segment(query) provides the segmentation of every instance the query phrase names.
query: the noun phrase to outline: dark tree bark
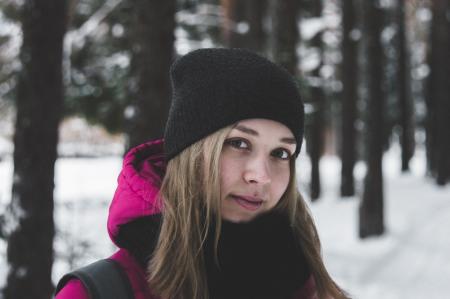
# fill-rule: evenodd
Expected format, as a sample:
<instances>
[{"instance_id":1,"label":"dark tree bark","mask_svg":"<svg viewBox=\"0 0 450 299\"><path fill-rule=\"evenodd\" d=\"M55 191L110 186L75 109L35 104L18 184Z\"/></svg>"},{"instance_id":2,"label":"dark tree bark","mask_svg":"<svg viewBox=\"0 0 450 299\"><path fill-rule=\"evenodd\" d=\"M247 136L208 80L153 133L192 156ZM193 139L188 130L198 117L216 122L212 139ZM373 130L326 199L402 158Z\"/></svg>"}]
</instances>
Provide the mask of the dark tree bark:
<instances>
[{"instance_id":1,"label":"dark tree bark","mask_svg":"<svg viewBox=\"0 0 450 299\"><path fill-rule=\"evenodd\" d=\"M224 15L222 26L222 36L224 44L228 47L233 48L241 48L245 47L245 40L243 37L243 33L240 33L238 27L239 23L244 21L245 17L245 1L231 0L221 0L221 5Z\"/></svg>"},{"instance_id":2,"label":"dark tree bark","mask_svg":"<svg viewBox=\"0 0 450 299\"><path fill-rule=\"evenodd\" d=\"M66 1L58 0L29 0L24 2L22 9L23 42L20 54L22 66L18 79L17 94L17 114L14 139L14 177L12 191L12 200L8 210L8 218L15 226L8 237L7 259L10 267L4 292L4 299L34 298L49 299L53 291L51 276L53 257L54 222L53 213L54 166L57 155L58 125L61 118L63 98L62 63L63 39L66 27Z\"/></svg>"},{"instance_id":3,"label":"dark tree bark","mask_svg":"<svg viewBox=\"0 0 450 299\"><path fill-rule=\"evenodd\" d=\"M224 45L231 48L246 48L263 54L265 51L265 33L263 27L263 23L267 4L265 0L248 0L244 1L236 0L221 0L221 4L224 14L224 19L222 25L222 33ZM244 23L244 29L242 26ZM245 26L249 26L246 29Z\"/></svg>"},{"instance_id":4,"label":"dark tree bark","mask_svg":"<svg viewBox=\"0 0 450 299\"><path fill-rule=\"evenodd\" d=\"M414 148L415 144L414 139L413 114L413 104L411 96L411 75L409 54L407 48L407 42L405 26L405 0L399 0L397 5L398 39L398 92L400 111L401 141L401 147L402 171L404 172L409 171L409 162L414 153Z\"/></svg>"},{"instance_id":5,"label":"dark tree bark","mask_svg":"<svg viewBox=\"0 0 450 299\"><path fill-rule=\"evenodd\" d=\"M439 64L436 69L436 82L437 86L435 95L437 106L436 114L437 118L437 162L437 174L436 181L438 185L445 185L450 179L450 96L450 64L448 60L450 52L450 21L448 17L450 13L450 1L434 1L436 20L438 24L436 40L436 53Z\"/></svg>"},{"instance_id":6,"label":"dark tree bark","mask_svg":"<svg viewBox=\"0 0 450 299\"><path fill-rule=\"evenodd\" d=\"M366 64L368 77L367 119L367 134L366 157L367 173L364 182L364 189L362 201L359 210L359 236L363 238L375 235L381 235L384 231L383 195L382 159L383 149L383 120L384 96L382 87L383 75L383 54L381 40L381 34L384 18L382 9L377 5L378 1L367 1L365 4L365 36L367 44L367 60Z\"/></svg>"},{"instance_id":7,"label":"dark tree bark","mask_svg":"<svg viewBox=\"0 0 450 299\"><path fill-rule=\"evenodd\" d=\"M267 7L267 0L245 0L246 5L247 17L249 25L249 31L247 37L247 46L249 49L262 54L265 53L266 47L266 35L264 29L264 22L265 14Z\"/></svg>"},{"instance_id":8,"label":"dark tree bark","mask_svg":"<svg viewBox=\"0 0 450 299\"><path fill-rule=\"evenodd\" d=\"M298 63L298 59L296 49L300 38L297 24L298 20L298 14L300 6L299 1L293 0L287 0L283 1L274 1L273 6L274 19L273 24L273 37L274 35L273 48L274 60L289 71L293 76L297 75L298 71L297 67Z\"/></svg>"},{"instance_id":9,"label":"dark tree bark","mask_svg":"<svg viewBox=\"0 0 450 299\"><path fill-rule=\"evenodd\" d=\"M342 121L342 141L341 154L342 158L341 179L341 196L352 196L355 194L354 185L354 178L353 173L356 157L356 131L355 127L358 79L357 52L357 42L355 39L356 22L355 21L355 6L353 0L342 0L343 24L343 28L342 51L343 55L342 68L343 90Z\"/></svg>"},{"instance_id":10,"label":"dark tree bark","mask_svg":"<svg viewBox=\"0 0 450 299\"><path fill-rule=\"evenodd\" d=\"M175 0L159 1L136 0L127 2L132 7L133 17L130 28L132 45L131 71L129 85L129 93L134 102L130 119L127 127L128 141L128 148L135 146L151 139L162 137L170 104L170 88L169 69L172 62L174 53L175 5Z\"/></svg>"},{"instance_id":11,"label":"dark tree bark","mask_svg":"<svg viewBox=\"0 0 450 299\"><path fill-rule=\"evenodd\" d=\"M435 78L437 78L437 71L439 68L440 62L439 53L442 49L439 44L438 38L438 32L442 29L441 22L438 17L439 13L437 10L438 5L433 5L433 1L432 4L433 18L431 23L430 38L431 47L429 49L427 58L430 70L430 73L427 79L426 98L426 105L427 109L426 118L426 145L427 167L428 172L432 176L436 176L437 160L436 150L437 148L437 137L436 135L437 131L436 98L438 85Z\"/></svg>"},{"instance_id":12,"label":"dark tree bark","mask_svg":"<svg viewBox=\"0 0 450 299\"><path fill-rule=\"evenodd\" d=\"M322 32L320 31L313 38L310 45L318 51L320 62L314 70L312 71L311 102L314 108L311 117L311 123L310 132L308 135L308 151L311 161L311 181L310 186L311 200L314 201L320 197L321 190L321 186L319 166L320 159L323 153L324 141L324 125L325 119L324 115L325 105L325 97L322 85L322 81L320 71L323 65ZM322 4L321 0L313 1L312 12L313 17L321 17L322 13Z\"/></svg>"},{"instance_id":13,"label":"dark tree bark","mask_svg":"<svg viewBox=\"0 0 450 299\"><path fill-rule=\"evenodd\" d=\"M431 70L428 83L427 110L427 150L428 166L431 173L436 179L437 185L445 185L450 179L450 136L449 132L450 124L450 65L448 61L448 56L450 53L450 24L446 17L449 13L450 5L447 0L438 0L432 2L432 7L433 15L431 31L431 52L429 57L430 69Z\"/></svg>"}]
</instances>

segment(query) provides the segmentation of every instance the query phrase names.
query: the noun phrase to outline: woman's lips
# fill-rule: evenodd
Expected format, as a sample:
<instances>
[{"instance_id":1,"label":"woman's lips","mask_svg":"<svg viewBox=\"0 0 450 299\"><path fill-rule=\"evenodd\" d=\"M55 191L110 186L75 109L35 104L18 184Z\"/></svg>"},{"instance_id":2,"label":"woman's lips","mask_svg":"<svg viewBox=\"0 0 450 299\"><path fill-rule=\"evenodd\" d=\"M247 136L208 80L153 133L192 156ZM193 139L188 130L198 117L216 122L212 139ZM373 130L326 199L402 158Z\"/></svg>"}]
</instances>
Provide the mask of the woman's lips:
<instances>
[{"instance_id":1,"label":"woman's lips","mask_svg":"<svg viewBox=\"0 0 450 299\"><path fill-rule=\"evenodd\" d=\"M255 211L260 208L263 202L263 200L253 197L241 196L235 195L231 195L231 196L236 202L238 204L242 207L246 209L251 211Z\"/></svg>"}]
</instances>

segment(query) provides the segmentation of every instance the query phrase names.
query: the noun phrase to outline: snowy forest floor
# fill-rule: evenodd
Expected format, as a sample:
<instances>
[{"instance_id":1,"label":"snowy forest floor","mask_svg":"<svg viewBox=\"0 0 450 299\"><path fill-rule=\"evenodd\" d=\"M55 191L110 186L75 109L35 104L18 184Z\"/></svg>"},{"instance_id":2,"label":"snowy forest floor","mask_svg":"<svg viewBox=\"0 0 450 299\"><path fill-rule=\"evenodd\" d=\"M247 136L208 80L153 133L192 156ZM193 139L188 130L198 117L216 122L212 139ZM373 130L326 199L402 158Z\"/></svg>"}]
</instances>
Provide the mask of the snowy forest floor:
<instances>
[{"instance_id":1,"label":"snowy forest floor","mask_svg":"<svg viewBox=\"0 0 450 299\"><path fill-rule=\"evenodd\" d=\"M439 188L429 179L425 177L424 152L419 149L411 163L412 172L404 176L400 174L399 148L394 146L384 157L383 165L384 169L385 219L386 232L383 236L359 240L358 235L358 208L365 168L363 163L358 163L355 169L358 196L343 199L339 198L340 163L337 157L325 155L320 164L323 192L319 201L309 204L317 224L322 243L326 266L339 284L351 294L353 298L370 299L380 298L387 299L420 298L436 299L449 298L450 288L450 186ZM106 229L107 210L116 186L116 179L121 167L121 155L92 158L59 158L56 165L55 192L55 218L57 229L55 244L55 261L53 274L54 282L66 271L110 254L115 250L114 245L109 241ZM7 203L10 199L12 172L12 156L6 156L0 163L0 213L4 212ZM298 161L299 184L308 203L307 189L310 169L308 157L301 155ZM6 244L0 239L0 287L4 285L7 273Z\"/></svg>"}]
</instances>

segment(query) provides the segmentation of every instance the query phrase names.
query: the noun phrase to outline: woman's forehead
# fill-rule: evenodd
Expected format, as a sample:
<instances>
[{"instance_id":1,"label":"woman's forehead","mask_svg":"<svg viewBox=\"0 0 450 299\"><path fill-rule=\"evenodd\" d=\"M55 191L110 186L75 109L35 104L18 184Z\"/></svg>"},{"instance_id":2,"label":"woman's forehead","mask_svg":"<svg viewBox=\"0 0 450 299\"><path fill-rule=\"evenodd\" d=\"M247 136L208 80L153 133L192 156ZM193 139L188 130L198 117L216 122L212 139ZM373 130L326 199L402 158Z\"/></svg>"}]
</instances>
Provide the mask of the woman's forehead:
<instances>
[{"instance_id":1,"label":"woman's forehead","mask_svg":"<svg viewBox=\"0 0 450 299\"><path fill-rule=\"evenodd\" d=\"M248 119L242 120L238 122L233 125L233 129L237 130L253 135L257 136L264 133L269 132L272 134L283 135L283 137L290 138L295 141L294 136L290 129L286 126L280 122L268 119L256 118Z\"/></svg>"}]
</instances>

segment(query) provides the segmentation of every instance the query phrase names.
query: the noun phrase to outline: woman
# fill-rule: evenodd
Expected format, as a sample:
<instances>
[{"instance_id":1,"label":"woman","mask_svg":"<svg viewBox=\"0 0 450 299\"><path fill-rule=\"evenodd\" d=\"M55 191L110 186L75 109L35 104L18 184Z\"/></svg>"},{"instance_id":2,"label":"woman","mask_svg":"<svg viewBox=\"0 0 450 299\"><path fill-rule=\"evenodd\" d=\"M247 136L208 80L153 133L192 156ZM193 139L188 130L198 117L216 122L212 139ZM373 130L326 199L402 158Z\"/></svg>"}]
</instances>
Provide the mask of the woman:
<instances>
[{"instance_id":1,"label":"woman","mask_svg":"<svg viewBox=\"0 0 450 299\"><path fill-rule=\"evenodd\" d=\"M133 149L126 155L117 190L110 208L108 223L109 234L120 250L110 258L119 263L129 277L135 298L321 298L347 298L325 269L320 253L320 243L312 218L296 187L295 160L302 146L304 111L295 81L286 71L260 56L243 49L201 49L190 53L176 61L171 69L173 96L164 138L141 145ZM88 298L85 288L79 280L71 279L57 295L57 299L75 298L80 299Z\"/></svg>"}]
</instances>

